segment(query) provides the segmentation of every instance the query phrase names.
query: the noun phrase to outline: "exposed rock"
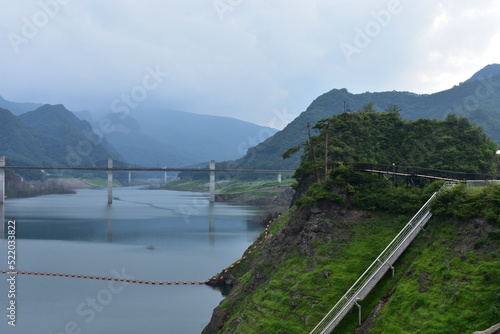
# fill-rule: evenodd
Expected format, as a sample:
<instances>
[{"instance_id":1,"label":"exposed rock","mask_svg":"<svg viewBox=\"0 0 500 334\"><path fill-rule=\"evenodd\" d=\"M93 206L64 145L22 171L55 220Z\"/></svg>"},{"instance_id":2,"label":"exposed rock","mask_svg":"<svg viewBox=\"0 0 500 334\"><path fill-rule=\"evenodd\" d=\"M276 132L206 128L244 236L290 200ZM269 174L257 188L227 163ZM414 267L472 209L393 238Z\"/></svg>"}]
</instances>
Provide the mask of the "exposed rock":
<instances>
[{"instance_id":1,"label":"exposed rock","mask_svg":"<svg viewBox=\"0 0 500 334\"><path fill-rule=\"evenodd\" d=\"M327 278L330 276L331 272L330 270L326 269L324 269L323 272L324 277Z\"/></svg>"}]
</instances>

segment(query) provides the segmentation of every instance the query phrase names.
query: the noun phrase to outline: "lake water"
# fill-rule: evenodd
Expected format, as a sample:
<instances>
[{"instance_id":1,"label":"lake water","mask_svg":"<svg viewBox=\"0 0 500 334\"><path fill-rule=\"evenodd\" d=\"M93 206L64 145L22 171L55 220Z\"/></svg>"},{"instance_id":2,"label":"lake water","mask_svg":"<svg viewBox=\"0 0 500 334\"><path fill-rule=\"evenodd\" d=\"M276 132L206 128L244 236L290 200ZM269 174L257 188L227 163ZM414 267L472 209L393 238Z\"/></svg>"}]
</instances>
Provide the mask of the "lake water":
<instances>
[{"instance_id":1,"label":"lake water","mask_svg":"<svg viewBox=\"0 0 500 334\"><path fill-rule=\"evenodd\" d=\"M5 216L4 228L0 230L0 270L7 270L7 220L16 220L16 270L83 275L106 276L153 281L205 281L237 259L264 228L256 223L262 212L252 208L219 203L209 204L207 194L130 188L114 188L114 204L107 206L107 190L81 189L74 195L55 195L26 199L10 199L0 210L0 223ZM219 291L204 285L163 286L103 281L94 279L16 275L16 328L8 325L8 274L0 274L0 333L44 334L75 333L109 334L114 333L142 333L185 334L200 333L209 320L214 307L224 298Z\"/></svg>"}]
</instances>

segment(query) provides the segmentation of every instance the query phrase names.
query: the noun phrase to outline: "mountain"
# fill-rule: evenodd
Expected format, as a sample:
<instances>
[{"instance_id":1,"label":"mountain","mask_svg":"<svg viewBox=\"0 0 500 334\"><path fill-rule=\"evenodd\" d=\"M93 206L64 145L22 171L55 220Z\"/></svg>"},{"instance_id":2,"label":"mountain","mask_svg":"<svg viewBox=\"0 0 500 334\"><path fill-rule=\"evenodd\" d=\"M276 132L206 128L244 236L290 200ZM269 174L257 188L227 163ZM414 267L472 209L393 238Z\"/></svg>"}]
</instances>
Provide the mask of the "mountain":
<instances>
[{"instance_id":1,"label":"mountain","mask_svg":"<svg viewBox=\"0 0 500 334\"><path fill-rule=\"evenodd\" d=\"M336 161L391 161L396 158L411 164L424 164L430 167L493 173L498 167L495 151L497 145L466 119L450 115L443 121L423 119L409 121L401 120L397 108L381 114L366 106L361 112L340 114L318 123L320 134L310 140L295 175L297 183L293 207L276 220L270 221L265 230L234 262L213 275L206 283L231 291L213 312L212 319L202 333L310 333L320 321L338 301L355 301L357 306L350 313L346 302L335 310L346 315L332 333L469 333L497 324L500 318L500 267L498 263L498 251L500 247L500 185L494 184L474 189L462 183L444 187L445 182L397 175L400 169L389 169L384 176L355 170L346 164L335 165ZM424 217L431 218L425 210L432 210L432 218L421 232L425 224L418 226ZM405 242L411 242L411 234L417 237L406 250ZM380 282L370 280L379 274ZM434 201L427 202L435 194ZM396 251L398 245L405 246Z\"/></svg>"},{"instance_id":2,"label":"mountain","mask_svg":"<svg viewBox=\"0 0 500 334\"><path fill-rule=\"evenodd\" d=\"M56 162L45 155L45 148L43 144L40 140L39 134L20 120L8 110L0 108L0 132L2 136L0 140L0 154L7 157L8 161L13 164L17 163L38 164L46 164L50 165Z\"/></svg>"},{"instance_id":3,"label":"mountain","mask_svg":"<svg viewBox=\"0 0 500 334\"><path fill-rule=\"evenodd\" d=\"M10 163L16 164L64 166L73 165L89 165L106 160L110 157L120 160L122 159L107 142L99 139L88 122L80 120L62 105L44 105L34 110L23 114L17 117L9 111L4 109L0 109L0 129L3 138L0 142L0 154L5 155Z\"/></svg>"},{"instance_id":4,"label":"mountain","mask_svg":"<svg viewBox=\"0 0 500 334\"><path fill-rule=\"evenodd\" d=\"M227 166L233 168L262 168L277 169L296 168L299 164L299 157L295 155L292 159L282 160L282 154L289 148L297 145L307 139L307 132L306 125L309 121L312 127L321 119L330 117L343 112L346 107L353 111L361 109L365 105L372 101L376 110L382 111L392 104L398 105L401 109L400 115L407 120L414 120L420 118L426 118L444 120L448 114L453 113L461 117L466 117L473 123L483 128L484 132L497 143L500 143L500 65L493 64L487 66L475 74L468 80L448 90L432 94L417 94L409 92L369 92L358 94L351 93L346 89L334 89L316 98L308 108L282 130L258 145L250 149L244 157L235 161L228 162Z\"/></svg>"},{"instance_id":5,"label":"mountain","mask_svg":"<svg viewBox=\"0 0 500 334\"><path fill-rule=\"evenodd\" d=\"M6 109L10 111L15 115L19 115L26 112L34 110L42 106L42 104L34 103L21 103L13 102L5 100L1 95L0 97L0 108L2 108Z\"/></svg>"},{"instance_id":6,"label":"mountain","mask_svg":"<svg viewBox=\"0 0 500 334\"><path fill-rule=\"evenodd\" d=\"M153 109L135 110L133 116L119 113L110 113L99 122L94 127L104 133L105 138L131 163L143 166L169 166L173 167L191 165L213 160L219 161L236 159L244 155L249 147L253 146L277 132L277 130L228 117L203 115L180 111Z\"/></svg>"}]
</instances>

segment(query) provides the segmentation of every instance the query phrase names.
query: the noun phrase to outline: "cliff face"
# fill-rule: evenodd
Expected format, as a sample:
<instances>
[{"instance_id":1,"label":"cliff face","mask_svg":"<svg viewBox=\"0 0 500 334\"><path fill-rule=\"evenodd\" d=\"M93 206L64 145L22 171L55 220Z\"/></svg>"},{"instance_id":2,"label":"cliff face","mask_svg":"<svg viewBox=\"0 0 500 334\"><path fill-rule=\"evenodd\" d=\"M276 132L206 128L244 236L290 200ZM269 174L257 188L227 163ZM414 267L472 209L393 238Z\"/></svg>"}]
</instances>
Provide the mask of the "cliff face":
<instances>
[{"instance_id":1,"label":"cliff face","mask_svg":"<svg viewBox=\"0 0 500 334\"><path fill-rule=\"evenodd\" d=\"M272 224L233 266L218 274L213 284L232 285L230 295L214 310L212 320L202 333L305 333L310 331L385 247L412 215L400 215L362 211L324 200L312 204L296 206ZM500 234L495 226L480 218L463 220L435 217L430 221L426 232L421 233L397 263L395 278L388 274L361 304L363 308L363 325L357 333L415 333L424 331L428 333L467 333L489 327L500 320L500 258L498 254ZM357 310L346 317L333 333L354 333L357 327Z\"/></svg>"}]
</instances>

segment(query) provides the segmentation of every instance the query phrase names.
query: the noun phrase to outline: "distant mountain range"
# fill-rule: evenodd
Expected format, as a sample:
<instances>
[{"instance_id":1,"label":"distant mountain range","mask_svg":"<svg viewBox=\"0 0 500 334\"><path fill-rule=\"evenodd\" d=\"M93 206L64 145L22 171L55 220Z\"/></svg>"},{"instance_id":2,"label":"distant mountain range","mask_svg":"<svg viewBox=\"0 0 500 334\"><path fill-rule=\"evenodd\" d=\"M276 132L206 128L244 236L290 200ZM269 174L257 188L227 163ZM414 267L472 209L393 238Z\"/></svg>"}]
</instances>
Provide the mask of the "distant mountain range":
<instances>
[{"instance_id":1,"label":"distant mountain range","mask_svg":"<svg viewBox=\"0 0 500 334\"><path fill-rule=\"evenodd\" d=\"M21 103L13 102L5 100L1 95L0 98L0 108L6 109L10 111L15 115L19 115L29 111L32 111L42 106L44 104L32 103Z\"/></svg>"},{"instance_id":2,"label":"distant mountain range","mask_svg":"<svg viewBox=\"0 0 500 334\"><path fill-rule=\"evenodd\" d=\"M135 116L112 113L99 120L94 120L89 112L79 112L75 114L86 120L79 119L62 105L41 105L34 103L17 103L8 101L0 97L0 154L6 155L10 162L33 165L91 165L97 162L101 163L110 157L124 161L131 165L150 167L175 167L199 164L213 159L219 161L236 159L244 155L249 147L253 146L277 132L277 130L227 117L210 116L170 110L135 110Z\"/></svg>"},{"instance_id":3,"label":"distant mountain range","mask_svg":"<svg viewBox=\"0 0 500 334\"><path fill-rule=\"evenodd\" d=\"M277 169L297 168L300 154L286 160L281 159L283 152L307 139L306 124L314 125L320 120L349 110L356 111L373 100L375 109L382 111L392 104L396 104L402 109L401 116L405 119L429 118L441 120L451 113L467 118L473 123L482 127L485 133L496 142L500 144L500 64L487 65L468 80L448 90L432 94L418 94L397 91L354 94L345 89L334 89L316 98L307 109L281 131L260 126L232 118L203 115L164 109L136 109L131 116L114 112L101 119L93 119L89 112L76 113L86 121L79 119L62 105L41 105L34 103L16 103L0 98L0 154L6 155L10 161L33 164L67 165L72 164L87 165L113 157L138 166L161 167L165 166L174 167L198 164L213 159L222 162L218 167ZM94 131L103 136L103 141Z\"/></svg>"},{"instance_id":4,"label":"distant mountain range","mask_svg":"<svg viewBox=\"0 0 500 334\"><path fill-rule=\"evenodd\" d=\"M221 161L235 159L242 157L250 147L254 146L276 133L279 130L264 127L251 123L228 117L203 115L172 110L147 109L149 110L134 110L133 116L119 113L112 113L93 123L96 131L101 131L108 142L112 144L123 156L126 160L133 164L156 167L167 166L171 167L184 166L205 163L209 160Z\"/></svg>"},{"instance_id":5,"label":"distant mountain range","mask_svg":"<svg viewBox=\"0 0 500 334\"><path fill-rule=\"evenodd\" d=\"M256 168L279 169L295 168L299 166L300 153L289 159L283 160L282 155L286 150L301 143L307 139L306 124L314 125L321 119L327 118L345 111L345 109L353 111L360 109L366 104L373 101L375 109L382 112L391 104L396 104L402 109L401 116L407 120L414 120L420 118L426 118L444 120L448 114L453 113L461 117L466 117L473 123L483 128L484 132L496 143L500 143L500 65L493 64L487 66L475 74L468 80L450 89L433 94L416 94L409 92L400 92L396 91L355 94L351 93L346 89L334 89L316 98L308 108L282 130L258 145L250 149L246 155L238 160L226 162L225 166L233 168Z\"/></svg>"},{"instance_id":6,"label":"distant mountain range","mask_svg":"<svg viewBox=\"0 0 500 334\"><path fill-rule=\"evenodd\" d=\"M61 105L44 105L34 110L15 117L9 110L0 108L0 154L5 155L9 163L16 164L59 166L88 166L100 161L105 161L110 157L116 159L122 159L118 153L104 141L98 139L90 124L77 118L74 114Z\"/></svg>"}]
</instances>

